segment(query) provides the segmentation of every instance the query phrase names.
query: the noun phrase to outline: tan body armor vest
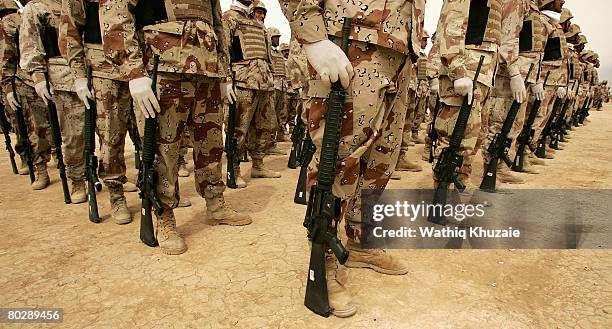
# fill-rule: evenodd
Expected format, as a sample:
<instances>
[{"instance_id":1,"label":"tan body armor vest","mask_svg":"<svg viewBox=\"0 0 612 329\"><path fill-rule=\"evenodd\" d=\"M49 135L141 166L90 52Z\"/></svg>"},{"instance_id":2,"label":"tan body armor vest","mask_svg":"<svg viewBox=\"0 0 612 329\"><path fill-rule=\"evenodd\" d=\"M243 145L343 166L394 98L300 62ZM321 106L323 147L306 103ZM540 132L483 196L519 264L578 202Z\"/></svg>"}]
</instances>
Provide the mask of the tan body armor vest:
<instances>
[{"instance_id":1,"label":"tan body armor vest","mask_svg":"<svg viewBox=\"0 0 612 329\"><path fill-rule=\"evenodd\" d=\"M535 53L539 54L544 52L548 35L548 32L544 23L542 15L536 5L532 3L530 6L529 16L523 23L523 27L520 33L519 40L519 51L522 53Z\"/></svg>"},{"instance_id":2,"label":"tan body armor vest","mask_svg":"<svg viewBox=\"0 0 612 329\"><path fill-rule=\"evenodd\" d=\"M152 25L165 22L182 21L186 21L190 20L197 21L203 21L213 26L213 19L212 14L213 10L210 0L140 0L134 10L136 18L136 27L139 31L143 26Z\"/></svg>"},{"instance_id":3,"label":"tan body armor vest","mask_svg":"<svg viewBox=\"0 0 612 329\"><path fill-rule=\"evenodd\" d=\"M239 50L242 54L234 56L234 60L247 60L260 59L269 60L268 53L268 42L264 25L257 22L253 19L239 17L237 21L238 25L234 37L232 44L232 52L234 53Z\"/></svg>"},{"instance_id":4,"label":"tan body armor vest","mask_svg":"<svg viewBox=\"0 0 612 329\"><path fill-rule=\"evenodd\" d=\"M499 45L501 41L501 33L502 7L501 0L471 0L469 13L468 24L465 41L465 45L474 45L479 46L485 43L490 43Z\"/></svg>"},{"instance_id":5,"label":"tan body armor vest","mask_svg":"<svg viewBox=\"0 0 612 329\"><path fill-rule=\"evenodd\" d=\"M273 50L272 53L272 66L273 72L272 72L274 76L280 76L285 77L286 75L285 59L280 51L277 51Z\"/></svg>"}]
</instances>

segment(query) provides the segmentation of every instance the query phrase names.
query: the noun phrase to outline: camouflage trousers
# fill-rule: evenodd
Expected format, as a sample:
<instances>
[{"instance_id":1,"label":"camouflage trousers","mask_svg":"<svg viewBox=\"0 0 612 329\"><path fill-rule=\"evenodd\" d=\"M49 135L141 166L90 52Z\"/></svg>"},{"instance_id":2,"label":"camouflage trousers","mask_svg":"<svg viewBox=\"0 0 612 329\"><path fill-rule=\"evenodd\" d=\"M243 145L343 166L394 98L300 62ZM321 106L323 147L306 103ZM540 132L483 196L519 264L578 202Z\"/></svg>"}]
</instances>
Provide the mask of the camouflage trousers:
<instances>
[{"instance_id":1,"label":"camouflage trousers","mask_svg":"<svg viewBox=\"0 0 612 329\"><path fill-rule=\"evenodd\" d=\"M179 165L182 165L187 163L186 157L189 150L189 148L193 148L193 143L192 138L191 129L188 125L184 131L181 140L180 152L180 156L178 161ZM222 113L219 114L222 115Z\"/></svg>"},{"instance_id":2,"label":"camouflage trousers","mask_svg":"<svg viewBox=\"0 0 612 329\"><path fill-rule=\"evenodd\" d=\"M104 167L104 176L102 178L106 186L117 186L126 182L126 165L124 155L124 149L127 130L132 114L131 98L128 83L104 78L94 77L93 82L95 93L97 112L96 129L100 139L101 149L101 157Z\"/></svg>"},{"instance_id":3,"label":"camouflage trousers","mask_svg":"<svg viewBox=\"0 0 612 329\"><path fill-rule=\"evenodd\" d=\"M285 134L286 130L286 124L288 115L286 106L285 101L286 95L285 91L275 89L272 93L272 107L274 108L274 112L276 117L276 134L277 138Z\"/></svg>"},{"instance_id":4,"label":"camouflage trousers","mask_svg":"<svg viewBox=\"0 0 612 329\"><path fill-rule=\"evenodd\" d=\"M240 87L236 87L237 105L236 122L237 154L243 154L246 148L252 158L258 160L264 158L265 151L272 146L272 141L276 132L277 126L276 116L274 110L271 105L271 100L272 96L270 91L248 89Z\"/></svg>"},{"instance_id":5,"label":"camouflage trousers","mask_svg":"<svg viewBox=\"0 0 612 329\"><path fill-rule=\"evenodd\" d=\"M408 103L406 112L406 116L403 128L401 132L402 136L401 151L402 154L408 153L409 145L411 138L411 134L413 123L412 123L414 116L415 111L416 113L416 91L412 89L408 89Z\"/></svg>"},{"instance_id":6,"label":"camouflage trousers","mask_svg":"<svg viewBox=\"0 0 612 329\"><path fill-rule=\"evenodd\" d=\"M285 103L286 110L287 116L286 124L289 126L289 130L292 131L295 126L297 115L301 115L302 109L302 100L300 97L299 93L294 93L290 92L286 94Z\"/></svg>"},{"instance_id":7,"label":"camouflage trousers","mask_svg":"<svg viewBox=\"0 0 612 329\"><path fill-rule=\"evenodd\" d=\"M510 87L510 78L497 75L495 85L487 102L484 106L488 108L489 117L485 128L486 132L483 142L482 149L482 154L485 164L489 163L491 158L488 149L496 134L500 133L514 100ZM520 106L510 132L507 137L511 139L514 144L522 129L524 123L526 119L525 116L528 101L524 101ZM531 92L531 85L527 85L526 87L529 98Z\"/></svg>"},{"instance_id":8,"label":"camouflage trousers","mask_svg":"<svg viewBox=\"0 0 612 329\"><path fill-rule=\"evenodd\" d=\"M48 118L48 113L46 105L36 93L34 88L26 84L19 79L15 79L16 93L22 107L22 111L25 119L28 132L28 137L33 153L33 164L35 165L49 162L52 138L50 126ZM20 154L21 148L18 143L15 147L16 151ZM13 127L17 130L16 120L12 120ZM6 106L7 112L11 111L9 106Z\"/></svg>"},{"instance_id":9,"label":"camouflage trousers","mask_svg":"<svg viewBox=\"0 0 612 329\"><path fill-rule=\"evenodd\" d=\"M420 130L420 126L424 121L428 104L428 99L429 101L428 95L424 95L418 97L415 101L415 109L412 114L412 118L411 122L412 122L411 132L417 132Z\"/></svg>"},{"instance_id":10,"label":"camouflage trousers","mask_svg":"<svg viewBox=\"0 0 612 329\"><path fill-rule=\"evenodd\" d=\"M53 98L56 105L61 129L64 161L66 168L67 175L71 180L76 181L84 179L84 118L85 106L75 92L62 91L56 90Z\"/></svg>"},{"instance_id":11,"label":"camouflage trousers","mask_svg":"<svg viewBox=\"0 0 612 329\"><path fill-rule=\"evenodd\" d=\"M538 113L534 122L533 128L535 131L532 141L536 141L540 138L541 133L549 119L556 98L556 94L558 87L554 86L545 86L544 91L544 98L541 103ZM536 99L534 97L530 97L528 107L530 111L533 110L533 103Z\"/></svg>"},{"instance_id":12,"label":"camouflage trousers","mask_svg":"<svg viewBox=\"0 0 612 329\"><path fill-rule=\"evenodd\" d=\"M357 41L350 41L349 58L356 73L347 91L348 95L343 109L345 114L343 118L339 148L339 157L333 191L334 195L341 198L347 237L357 241L361 241L361 189L384 189L396 165L402 140L401 130L405 122L408 98L407 87L411 64L404 55L391 50L370 45ZM316 183L321 147L325 124L325 117L330 89L314 76L308 86L308 99L304 105L306 120L310 135L317 150L308 168L308 188Z\"/></svg>"},{"instance_id":13,"label":"camouflage trousers","mask_svg":"<svg viewBox=\"0 0 612 329\"><path fill-rule=\"evenodd\" d=\"M196 75L159 72L157 82L161 112L157 117L158 126L156 167L159 181L157 188L157 194L165 210L177 208L180 198L178 176L179 158L183 134L186 128L190 127L192 131L195 185L199 195L206 199L211 199L222 196L225 186L222 177L222 168L221 161L223 153L221 98L219 80ZM144 137L144 117L140 111L136 111L140 134Z\"/></svg>"},{"instance_id":14,"label":"camouflage trousers","mask_svg":"<svg viewBox=\"0 0 612 329\"><path fill-rule=\"evenodd\" d=\"M459 150L464 159L462 167L458 169L458 173L470 177L472 170L472 161L480 146L485 135L484 128L488 119L488 114L485 105L490 93L490 88L487 86L478 82L475 87L474 98L472 109L461 145ZM435 125L435 128L438 134L438 146L436 153L438 156L443 148L448 147L464 97L454 94L454 86L452 81L446 76L440 76L440 83L441 105Z\"/></svg>"}]
</instances>

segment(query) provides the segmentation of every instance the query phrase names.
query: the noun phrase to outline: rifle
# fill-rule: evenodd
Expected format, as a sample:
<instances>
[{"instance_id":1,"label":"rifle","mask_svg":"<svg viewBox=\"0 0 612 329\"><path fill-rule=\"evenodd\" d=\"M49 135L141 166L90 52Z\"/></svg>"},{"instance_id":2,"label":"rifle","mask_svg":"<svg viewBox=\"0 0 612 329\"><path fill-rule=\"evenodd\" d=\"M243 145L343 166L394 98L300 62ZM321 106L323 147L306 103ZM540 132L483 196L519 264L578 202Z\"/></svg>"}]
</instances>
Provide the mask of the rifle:
<instances>
[{"instance_id":1,"label":"rifle","mask_svg":"<svg viewBox=\"0 0 612 329\"><path fill-rule=\"evenodd\" d=\"M15 159L15 153L13 149L10 134L10 125L7 119L4 106L0 101L0 127L4 135L6 149L9 155L9 158L13 172L16 176L19 174L17 166Z\"/></svg>"},{"instance_id":2,"label":"rifle","mask_svg":"<svg viewBox=\"0 0 612 329\"><path fill-rule=\"evenodd\" d=\"M447 194L451 181L458 190L465 191L465 186L458 176L457 169L461 167L463 163L463 156L458 153L465 133L475 98L473 93L472 100L468 99L468 94L464 97L462 105L458 114L457 120L450 139L449 146L443 149L433 171L438 183L434 193L433 205L441 204L443 209L447 201ZM448 221L441 211L437 213L434 211L428 215L428 221L440 225L446 225ZM481 56L473 81L474 90L475 90L485 57Z\"/></svg>"},{"instance_id":3,"label":"rifle","mask_svg":"<svg viewBox=\"0 0 612 329\"><path fill-rule=\"evenodd\" d=\"M304 225L308 230L309 239L312 243L304 305L315 313L328 318L332 311L329 304L326 275L326 252L330 247L340 263L344 264L348 258L348 253L337 236L337 229L340 213L340 198L333 195L332 188L335 179L344 103L347 94L338 80L332 86L328 101L326 121L324 130L319 168L317 177L318 183L311 188L310 198L305 218ZM341 48L347 54L351 22L350 18L344 17Z\"/></svg>"},{"instance_id":4,"label":"rifle","mask_svg":"<svg viewBox=\"0 0 612 329\"><path fill-rule=\"evenodd\" d=\"M536 99L533 104L532 108L526 121L524 124L521 132L517 139L517 151L511 170L518 172L523 172L524 170L525 152L527 147L531 147L531 141L535 134L535 129L533 129L533 125L540 109L542 101ZM543 85L545 86L549 78L550 72L548 72L545 77Z\"/></svg>"},{"instance_id":5,"label":"rifle","mask_svg":"<svg viewBox=\"0 0 612 329\"><path fill-rule=\"evenodd\" d=\"M235 189L238 187L236 181L235 165L240 163L236 154L237 148L237 139L235 135L236 109L236 105L230 103L229 106L227 126L227 130L225 148L227 160L227 182L226 184L228 188Z\"/></svg>"},{"instance_id":6,"label":"rifle","mask_svg":"<svg viewBox=\"0 0 612 329\"><path fill-rule=\"evenodd\" d=\"M430 140L430 149L428 162L433 164L435 156L435 151L437 147L439 137L438 133L435 129L435 125L439 111L441 107L440 97L438 93L436 100L435 108L433 114L432 122L428 125L428 136Z\"/></svg>"},{"instance_id":7,"label":"rifle","mask_svg":"<svg viewBox=\"0 0 612 329\"><path fill-rule=\"evenodd\" d=\"M140 237L141 241L148 246L153 247L158 245L153 229L152 212L152 207L158 216L162 215L164 210L157 195L158 175L154 167L154 163L157 145L157 117L150 117L145 119L143 150L141 165L137 183L140 190L141 206ZM154 55L153 60L153 68L151 74L153 92L156 93L157 76L159 61L159 55Z\"/></svg>"},{"instance_id":8,"label":"rifle","mask_svg":"<svg viewBox=\"0 0 612 329\"><path fill-rule=\"evenodd\" d=\"M302 148L302 142L304 137L305 131L301 117L302 116L297 116L296 120L296 124L292 132L291 138L292 144L291 150L289 155L288 164L288 168L292 169L296 169L298 165L298 155L301 154Z\"/></svg>"},{"instance_id":9,"label":"rifle","mask_svg":"<svg viewBox=\"0 0 612 329\"><path fill-rule=\"evenodd\" d=\"M568 109L571 102L567 97L560 112L560 113L556 120L553 123L551 130L551 141L549 145L552 149L559 150L559 141L565 141L564 137L563 139L564 133L563 131L564 127L565 117ZM576 83L575 80L571 88L573 89Z\"/></svg>"},{"instance_id":10,"label":"rifle","mask_svg":"<svg viewBox=\"0 0 612 329\"><path fill-rule=\"evenodd\" d=\"M583 108L580 113L579 117L579 121L577 121L581 124L584 124L585 119L590 115L589 112L593 99L594 98L590 97L585 100L585 104Z\"/></svg>"},{"instance_id":11,"label":"rifle","mask_svg":"<svg viewBox=\"0 0 612 329\"><path fill-rule=\"evenodd\" d=\"M18 143L15 148L21 150L17 150L24 158L28 168L30 181L32 184L35 180L34 167L33 162L34 158L32 144L30 143L27 125L22 107L19 105L15 111L15 115L17 124L17 131ZM13 86L14 95L16 95L16 88Z\"/></svg>"},{"instance_id":12,"label":"rifle","mask_svg":"<svg viewBox=\"0 0 612 329\"><path fill-rule=\"evenodd\" d=\"M92 223L100 223L100 219L98 209L96 192L100 192L102 189L102 185L98 177L98 160L95 154L95 133L97 112L97 108L95 100L90 102L90 109L85 108L84 144L85 172L87 183L89 218ZM92 90L92 69L91 65L87 65L87 86L89 90Z\"/></svg>"},{"instance_id":13,"label":"rifle","mask_svg":"<svg viewBox=\"0 0 612 329\"><path fill-rule=\"evenodd\" d=\"M508 136L511 131L518 112L522 104L514 100L505 119L500 132L495 135L487 150L490 156L490 160L483 175L483 178L480 185L480 189L494 194L496 190L496 179L498 164L500 159L506 163L509 168L513 164L508 155L508 151L512 144L512 140ZM526 85L529 77L533 69L534 65L532 63L525 78L524 83Z\"/></svg>"},{"instance_id":14,"label":"rifle","mask_svg":"<svg viewBox=\"0 0 612 329\"><path fill-rule=\"evenodd\" d=\"M560 107L563 102L563 98L556 97L555 101L553 105L552 111L544 128L541 133L541 135L537 143L535 154L538 158L544 158L546 151L546 142L551 133L553 122Z\"/></svg>"},{"instance_id":15,"label":"rifle","mask_svg":"<svg viewBox=\"0 0 612 329\"><path fill-rule=\"evenodd\" d=\"M140 137L137 126L131 122L129 122L127 128L127 129L129 136L133 143L135 151L135 169L139 169L141 166L142 147L142 143Z\"/></svg>"},{"instance_id":16,"label":"rifle","mask_svg":"<svg viewBox=\"0 0 612 329\"><path fill-rule=\"evenodd\" d=\"M52 133L52 137L55 147L56 159L63 191L64 197L64 201L67 205L71 203L70 191L69 190L66 172L66 167L64 163L62 149L62 137L58 117L56 105L52 100L48 100L47 104L48 116L51 129ZM50 92L50 88L48 72L46 72L46 87Z\"/></svg>"},{"instance_id":17,"label":"rifle","mask_svg":"<svg viewBox=\"0 0 612 329\"><path fill-rule=\"evenodd\" d=\"M302 152L300 160L300 171L295 193L294 196L294 203L303 205L307 205L308 203L306 198L308 165L311 161L313 156L316 151L316 147L312 141L310 136L308 132L305 132L305 136L302 142Z\"/></svg>"}]
</instances>

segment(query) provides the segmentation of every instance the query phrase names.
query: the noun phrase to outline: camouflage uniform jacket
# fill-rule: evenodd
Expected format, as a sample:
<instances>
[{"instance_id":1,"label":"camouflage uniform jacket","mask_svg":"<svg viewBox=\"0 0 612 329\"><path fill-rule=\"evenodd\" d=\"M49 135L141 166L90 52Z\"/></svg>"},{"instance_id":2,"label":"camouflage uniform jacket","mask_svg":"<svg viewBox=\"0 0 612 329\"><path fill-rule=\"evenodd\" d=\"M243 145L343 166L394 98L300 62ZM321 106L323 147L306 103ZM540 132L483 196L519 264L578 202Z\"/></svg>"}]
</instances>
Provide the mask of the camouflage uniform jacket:
<instances>
[{"instance_id":1,"label":"camouflage uniform jacket","mask_svg":"<svg viewBox=\"0 0 612 329\"><path fill-rule=\"evenodd\" d=\"M483 32L473 28L482 25L482 13L478 10L473 10L481 15L470 18L471 6L473 2L475 9L482 9L478 2L463 0L447 0L443 4L437 30L437 35L442 66L439 74L448 76L452 81L466 77L473 79L481 56L485 58L480 73L479 82L492 88L497 64L497 56L501 42L502 4L513 0L489 0L489 7L486 13L486 27ZM504 13L505 16L512 13Z\"/></svg>"},{"instance_id":2,"label":"camouflage uniform jacket","mask_svg":"<svg viewBox=\"0 0 612 329\"><path fill-rule=\"evenodd\" d=\"M286 69L286 60L279 49L271 49L272 65L272 70L274 85L274 90L286 91L288 87L287 88Z\"/></svg>"},{"instance_id":3,"label":"camouflage uniform jacket","mask_svg":"<svg viewBox=\"0 0 612 329\"><path fill-rule=\"evenodd\" d=\"M439 72L441 65L442 65L439 51L439 47L438 38L436 38L433 43L428 55L427 68L426 74L429 80L436 79L434 78L439 78L440 73Z\"/></svg>"},{"instance_id":4,"label":"camouflage uniform jacket","mask_svg":"<svg viewBox=\"0 0 612 329\"><path fill-rule=\"evenodd\" d=\"M290 53L286 63L287 71L287 76L289 83L289 92L297 93L299 89L303 88L308 85L308 75L309 77L307 59L302 49L302 48L297 40L293 39L290 44Z\"/></svg>"},{"instance_id":5,"label":"camouflage uniform jacket","mask_svg":"<svg viewBox=\"0 0 612 329\"><path fill-rule=\"evenodd\" d=\"M112 79L120 79L120 74L119 66L105 60L102 44L90 43L85 42L83 36L83 32L86 26L86 6L90 3L95 3L99 0L92 1L84 0L62 0L62 6L61 23L59 33L59 46L63 56L67 60L72 71L76 78L86 78L86 61L92 65L93 75L100 77Z\"/></svg>"},{"instance_id":6,"label":"camouflage uniform jacket","mask_svg":"<svg viewBox=\"0 0 612 329\"><path fill-rule=\"evenodd\" d=\"M199 75L216 78L225 78L229 76L227 46L221 18L221 13L219 0L211 0L209 4L204 0L195 0L191 1L193 5L202 6L211 6L210 20L177 20L148 25L144 25L139 32L136 28L136 17L134 11L141 1L146 5L150 4L148 0L100 0L100 23L102 30L104 54L107 62L119 66L121 80L131 80L148 75L145 64L152 65L149 60L156 54L160 55L159 72ZM138 38L142 31L142 39ZM142 54L144 48L146 56Z\"/></svg>"},{"instance_id":7,"label":"camouflage uniform jacket","mask_svg":"<svg viewBox=\"0 0 612 329\"><path fill-rule=\"evenodd\" d=\"M262 90L270 91L274 89L274 80L272 74L270 46L267 46L268 52L265 59L261 58L235 60L231 60L232 79L237 87L249 89ZM236 6L231 6L230 10L226 11L223 15L223 21L225 25L226 40L233 46L233 41L241 22L252 25L262 25L257 20L247 14L245 10ZM264 27L262 30L265 35L266 42L270 42ZM240 51L237 49L230 49L230 53Z\"/></svg>"},{"instance_id":8,"label":"camouflage uniform jacket","mask_svg":"<svg viewBox=\"0 0 612 329\"><path fill-rule=\"evenodd\" d=\"M35 84L45 81L45 73L49 73L49 82L55 90L68 91L73 91L73 86L74 78L66 60L59 54L47 54L48 50L55 47L57 51L57 45L52 45L53 42L57 43L57 32L59 28L61 8L61 1L57 0L33 0L28 3L23 10L22 17L19 40L20 50L20 65L25 72L31 75L34 83ZM46 48L44 40L48 40Z\"/></svg>"},{"instance_id":9,"label":"camouflage uniform jacket","mask_svg":"<svg viewBox=\"0 0 612 329\"><path fill-rule=\"evenodd\" d=\"M12 13L3 17L0 32L1 66L2 77L1 78L3 91L6 94L13 91L11 82L15 75L25 83L33 87L34 85L31 77L27 74L18 66L19 60L19 39L18 33L21 20L20 13Z\"/></svg>"},{"instance_id":10,"label":"camouflage uniform jacket","mask_svg":"<svg viewBox=\"0 0 612 329\"><path fill-rule=\"evenodd\" d=\"M420 47L421 28L418 23L420 19L416 16L424 12L425 0L384 0L360 2L337 0L281 0L281 7L290 23L291 29L300 43L312 43L327 39L331 36L342 37L343 17L350 17L352 27L350 39L357 40L382 47L391 49L406 55L415 55ZM415 6L423 9L415 11Z\"/></svg>"},{"instance_id":11,"label":"camouflage uniform jacket","mask_svg":"<svg viewBox=\"0 0 612 329\"><path fill-rule=\"evenodd\" d=\"M527 74L531 63L525 63L520 60L519 52L520 50L520 35L523 26L523 22L529 17L530 11L530 0L516 0L514 1L504 1L503 8L504 16L502 22L502 32L501 45L499 49L499 67L496 75L504 76L510 78L520 75L524 78ZM539 68L536 66L533 71L535 76Z\"/></svg>"},{"instance_id":12,"label":"camouflage uniform jacket","mask_svg":"<svg viewBox=\"0 0 612 329\"><path fill-rule=\"evenodd\" d=\"M569 56L569 69L570 87L573 86L575 87L570 91L575 95L577 91L582 83L584 78L583 71L583 66L580 62L579 55L576 50L572 47L570 47Z\"/></svg>"}]
</instances>

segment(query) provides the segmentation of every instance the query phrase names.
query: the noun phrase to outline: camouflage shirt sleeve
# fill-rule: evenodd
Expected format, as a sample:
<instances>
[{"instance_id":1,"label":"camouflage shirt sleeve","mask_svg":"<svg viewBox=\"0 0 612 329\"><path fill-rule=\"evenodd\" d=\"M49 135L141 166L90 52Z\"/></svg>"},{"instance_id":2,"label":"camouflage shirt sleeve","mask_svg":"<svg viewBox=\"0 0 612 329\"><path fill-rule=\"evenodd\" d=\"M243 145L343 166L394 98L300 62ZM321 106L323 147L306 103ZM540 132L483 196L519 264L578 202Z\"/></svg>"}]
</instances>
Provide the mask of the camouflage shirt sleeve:
<instances>
[{"instance_id":1,"label":"camouflage shirt sleeve","mask_svg":"<svg viewBox=\"0 0 612 329\"><path fill-rule=\"evenodd\" d=\"M279 0L281 7L290 24L291 30L292 32L300 43L311 43L327 39L328 38L323 16L323 9L325 4L325 0Z\"/></svg>"},{"instance_id":2,"label":"camouflage shirt sleeve","mask_svg":"<svg viewBox=\"0 0 612 329\"><path fill-rule=\"evenodd\" d=\"M131 80L148 75L143 60L143 54L138 39L135 24L135 19L132 10L139 2L148 0L100 0L100 22L104 30L102 31L104 52L106 59L120 66L121 74L124 80Z\"/></svg>"},{"instance_id":3,"label":"camouflage shirt sleeve","mask_svg":"<svg viewBox=\"0 0 612 329\"><path fill-rule=\"evenodd\" d=\"M440 64L439 43L437 38L433 43L432 47L428 55L427 70L427 75L429 79L439 78L439 73L441 62Z\"/></svg>"},{"instance_id":4,"label":"camouflage shirt sleeve","mask_svg":"<svg viewBox=\"0 0 612 329\"><path fill-rule=\"evenodd\" d=\"M219 71L225 76L227 80L231 81L230 67L229 59L230 61L229 52L229 44L225 27L225 25L222 18L221 5L219 0L212 0L214 8L213 13L213 20L214 22L213 27L217 36L218 40L217 48L218 52L219 60Z\"/></svg>"},{"instance_id":5,"label":"camouflage shirt sleeve","mask_svg":"<svg viewBox=\"0 0 612 329\"><path fill-rule=\"evenodd\" d=\"M453 81L458 79L467 77L465 42L465 38L469 15L470 1L466 0L447 0L443 4L437 30L439 40L439 51L442 64L447 67L449 76Z\"/></svg>"},{"instance_id":6,"label":"camouflage shirt sleeve","mask_svg":"<svg viewBox=\"0 0 612 329\"><path fill-rule=\"evenodd\" d=\"M72 71L76 78L86 78L85 50L81 32L85 24L86 17L85 13L83 0L62 0L62 11L60 20L59 39L59 47L60 51L68 63Z\"/></svg>"},{"instance_id":7,"label":"camouflage shirt sleeve","mask_svg":"<svg viewBox=\"0 0 612 329\"><path fill-rule=\"evenodd\" d=\"M529 4L523 0L518 1L512 0L505 0L503 3L502 36L501 45L499 49L499 63L506 66L509 77L520 75L519 54L519 36L522 29L524 19L525 19L529 12Z\"/></svg>"},{"instance_id":8,"label":"camouflage shirt sleeve","mask_svg":"<svg viewBox=\"0 0 612 329\"><path fill-rule=\"evenodd\" d=\"M19 46L21 56L20 61L20 67L27 73L31 75L35 84L45 81L45 74L47 71L47 62L45 58L46 54L42 39L42 35L44 28L50 23L50 13L46 9L46 5L41 2L31 2L23 9L20 29Z\"/></svg>"},{"instance_id":9,"label":"camouflage shirt sleeve","mask_svg":"<svg viewBox=\"0 0 612 329\"><path fill-rule=\"evenodd\" d=\"M17 33L19 25L19 14L15 13L6 16L2 18L0 32L1 38L0 50L1 48L1 63L2 67L0 69L2 73L1 82L3 87L3 91L7 94L12 91L11 82L16 72L17 67L16 66L18 59Z\"/></svg>"}]
</instances>

